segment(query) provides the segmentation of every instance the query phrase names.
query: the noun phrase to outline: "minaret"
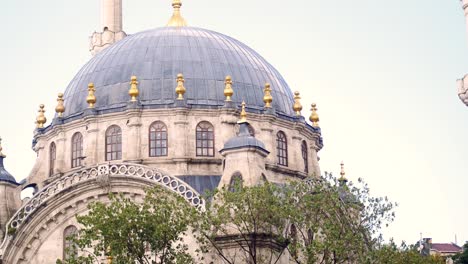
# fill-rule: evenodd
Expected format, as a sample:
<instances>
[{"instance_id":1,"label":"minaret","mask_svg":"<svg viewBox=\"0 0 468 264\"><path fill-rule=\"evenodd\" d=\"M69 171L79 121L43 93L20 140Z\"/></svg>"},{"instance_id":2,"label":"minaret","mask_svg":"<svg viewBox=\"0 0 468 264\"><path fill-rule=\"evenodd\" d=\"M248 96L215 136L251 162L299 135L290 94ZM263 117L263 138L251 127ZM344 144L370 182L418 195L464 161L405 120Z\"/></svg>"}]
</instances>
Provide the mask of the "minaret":
<instances>
[{"instance_id":1,"label":"minaret","mask_svg":"<svg viewBox=\"0 0 468 264\"><path fill-rule=\"evenodd\" d=\"M102 50L106 48L116 42L126 37L126 33L123 31L122 8L122 0L101 0L101 28L102 32L94 32L90 39L90 51L93 56Z\"/></svg>"},{"instance_id":2,"label":"minaret","mask_svg":"<svg viewBox=\"0 0 468 264\"><path fill-rule=\"evenodd\" d=\"M114 32L118 32L122 31L122 0L101 0L101 23L102 27L101 28L103 31L108 30Z\"/></svg>"},{"instance_id":3,"label":"minaret","mask_svg":"<svg viewBox=\"0 0 468 264\"><path fill-rule=\"evenodd\" d=\"M468 106L468 77L467 79L468 74L461 79L457 80L457 89L458 95L462 102ZM466 28L468 32L468 0L459 0L462 4L462 9L463 7L466 23Z\"/></svg>"}]
</instances>

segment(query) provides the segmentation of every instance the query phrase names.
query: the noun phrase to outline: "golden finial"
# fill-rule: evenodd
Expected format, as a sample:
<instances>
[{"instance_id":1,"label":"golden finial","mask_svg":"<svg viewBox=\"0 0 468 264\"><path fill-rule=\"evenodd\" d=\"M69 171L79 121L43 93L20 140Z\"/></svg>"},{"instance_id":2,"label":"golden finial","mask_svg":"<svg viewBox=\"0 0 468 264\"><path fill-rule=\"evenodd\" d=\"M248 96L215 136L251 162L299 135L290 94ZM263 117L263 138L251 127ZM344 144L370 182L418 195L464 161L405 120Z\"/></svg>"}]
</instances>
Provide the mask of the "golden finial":
<instances>
[{"instance_id":1,"label":"golden finial","mask_svg":"<svg viewBox=\"0 0 468 264\"><path fill-rule=\"evenodd\" d=\"M181 0L173 0L172 5L174 9L173 14L172 16L167 24L168 27L183 27L187 26L187 22L186 21L181 15L180 9L182 5L182 4Z\"/></svg>"},{"instance_id":2,"label":"golden finial","mask_svg":"<svg viewBox=\"0 0 468 264\"><path fill-rule=\"evenodd\" d=\"M38 114L36 120L37 129L38 128L43 128L45 123L47 122L47 120L44 114L45 112L44 108L46 107L42 104L39 107Z\"/></svg>"},{"instance_id":3,"label":"golden finial","mask_svg":"<svg viewBox=\"0 0 468 264\"><path fill-rule=\"evenodd\" d=\"M231 76L227 75L225 79L225 85L224 94L226 97L225 101L227 102L231 102L232 100L231 98L234 93L233 89L232 88L232 80Z\"/></svg>"},{"instance_id":4,"label":"golden finial","mask_svg":"<svg viewBox=\"0 0 468 264\"><path fill-rule=\"evenodd\" d=\"M130 85L131 86L129 91L128 93L131 98L130 102L136 102L139 94L138 85L137 77L132 75Z\"/></svg>"},{"instance_id":5,"label":"golden finial","mask_svg":"<svg viewBox=\"0 0 468 264\"><path fill-rule=\"evenodd\" d=\"M89 83L88 86L88 95L86 99L86 101L88 104L88 108L94 108L95 106L96 100L95 91L96 91L93 83Z\"/></svg>"},{"instance_id":6,"label":"golden finial","mask_svg":"<svg viewBox=\"0 0 468 264\"><path fill-rule=\"evenodd\" d=\"M300 94L297 90L294 94L295 96L294 95L294 100L295 102L293 106L293 110L295 111L297 116L299 116L301 115L301 111L303 107L302 106L300 102L301 96L300 98Z\"/></svg>"},{"instance_id":7,"label":"golden finial","mask_svg":"<svg viewBox=\"0 0 468 264\"><path fill-rule=\"evenodd\" d=\"M318 121L319 123L319 117L317 113L317 108L315 103L311 105L311 114L309 120L312 122L312 126L315 127L319 127Z\"/></svg>"},{"instance_id":8,"label":"golden finial","mask_svg":"<svg viewBox=\"0 0 468 264\"><path fill-rule=\"evenodd\" d=\"M65 110L63 95L64 96L63 92L58 94L57 102L58 102L56 107L55 110L57 114L58 117L62 117Z\"/></svg>"},{"instance_id":9,"label":"golden finial","mask_svg":"<svg viewBox=\"0 0 468 264\"><path fill-rule=\"evenodd\" d=\"M245 109L246 105L245 101L243 101L242 104L242 109L240 115L240 120L238 121L239 125L240 123L244 123L247 122L247 114Z\"/></svg>"},{"instance_id":10,"label":"golden finial","mask_svg":"<svg viewBox=\"0 0 468 264\"><path fill-rule=\"evenodd\" d=\"M0 157L4 158L7 156L3 154L2 151L3 150L2 146L1 142L2 144L2 139L0 136Z\"/></svg>"},{"instance_id":11,"label":"golden finial","mask_svg":"<svg viewBox=\"0 0 468 264\"><path fill-rule=\"evenodd\" d=\"M266 82L264 90L264 95L263 99L265 103L265 108L271 108L271 104L273 100L271 93L271 86L268 82L267 84Z\"/></svg>"},{"instance_id":12,"label":"golden finial","mask_svg":"<svg viewBox=\"0 0 468 264\"><path fill-rule=\"evenodd\" d=\"M342 161L340 165L341 165L341 169L340 173L341 177L340 177L339 181L347 181L346 177L345 177L344 162Z\"/></svg>"},{"instance_id":13,"label":"golden finial","mask_svg":"<svg viewBox=\"0 0 468 264\"><path fill-rule=\"evenodd\" d=\"M184 100L183 94L184 95L186 91L186 89L184 86L184 82L185 82L183 75L184 74L179 73L177 76L177 82L176 93L178 96L177 100Z\"/></svg>"}]
</instances>

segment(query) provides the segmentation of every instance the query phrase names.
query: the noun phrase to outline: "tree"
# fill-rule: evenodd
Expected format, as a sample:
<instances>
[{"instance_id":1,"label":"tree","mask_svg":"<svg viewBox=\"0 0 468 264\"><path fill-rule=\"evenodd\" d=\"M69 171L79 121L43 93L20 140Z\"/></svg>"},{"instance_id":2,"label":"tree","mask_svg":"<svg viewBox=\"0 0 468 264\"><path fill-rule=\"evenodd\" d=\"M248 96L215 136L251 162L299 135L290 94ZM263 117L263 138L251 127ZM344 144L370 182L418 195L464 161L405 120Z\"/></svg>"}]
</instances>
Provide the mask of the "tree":
<instances>
[{"instance_id":1,"label":"tree","mask_svg":"<svg viewBox=\"0 0 468 264\"><path fill-rule=\"evenodd\" d=\"M404 242L399 248L392 239L389 244L380 245L374 250L371 253L370 258L373 261L367 263L393 264L405 264L409 263L414 264L445 264L445 260L439 256L425 256L421 255L416 246L407 246Z\"/></svg>"},{"instance_id":2,"label":"tree","mask_svg":"<svg viewBox=\"0 0 468 264\"><path fill-rule=\"evenodd\" d=\"M56 261L59 263L75 264L80 263L101 263L98 261L106 256L113 256L113 263L121 264L134 263L146 264L155 263L162 263L169 264L173 263L182 264L195 262L189 253L187 245L183 243L182 239L187 233L191 217L195 214L195 210L182 198L159 187L156 187L147 191L146 195L143 201L139 203L121 194L109 194L109 203L97 202L90 204L88 214L83 216L77 216L77 221L82 227L76 236L69 238L73 242L71 247L67 249L70 253L68 259Z\"/></svg>"},{"instance_id":3,"label":"tree","mask_svg":"<svg viewBox=\"0 0 468 264\"><path fill-rule=\"evenodd\" d=\"M468 240L463 247L463 252L457 254L451 259L453 259L455 264L468 264Z\"/></svg>"},{"instance_id":4,"label":"tree","mask_svg":"<svg viewBox=\"0 0 468 264\"><path fill-rule=\"evenodd\" d=\"M277 185L269 183L252 187L243 187L241 183L216 191L204 214L201 218L201 224L198 228L200 241L213 248L215 253L226 263L276 263L283 259L289 259L293 263L366 263L369 259L369 255L378 243L378 236L381 226L392 221L394 217L393 209L394 205L385 198L375 198L370 196L368 187L360 180L361 186L348 186L334 178L329 173L323 178L311 178L305 181L295 181L285 185Z\"/></svg>"}]
</instances>

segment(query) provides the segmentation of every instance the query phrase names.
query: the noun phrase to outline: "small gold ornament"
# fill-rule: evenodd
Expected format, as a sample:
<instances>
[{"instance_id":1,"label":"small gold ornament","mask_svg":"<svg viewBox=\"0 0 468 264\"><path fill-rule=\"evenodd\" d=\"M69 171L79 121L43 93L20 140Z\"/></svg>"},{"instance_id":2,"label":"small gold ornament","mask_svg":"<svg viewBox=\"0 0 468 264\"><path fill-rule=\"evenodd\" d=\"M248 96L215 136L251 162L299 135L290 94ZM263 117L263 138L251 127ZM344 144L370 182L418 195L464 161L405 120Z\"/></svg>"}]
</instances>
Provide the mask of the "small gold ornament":
<instances>
[{"instance_id":1,"label":"small gold ornament","mask_svg":"<svg viewBox=\"0 0 468 264\"><path fill-rule=\"evenodd\" d=\"M88 95L86 99L86 101L88 104L88 108L94 108L95 106L96 100L95 91L96 91L93 83L89 83L88 86Z\"/></svg>"},{"instance_id":2,"label":"small gold ornament","mask_svg":"<svg viewBox=\"0 0 468 264\"><path fill-rule=\"evenodd\" d=\"M319 123L319 117L317 113L317 108L315 103L311 105L311 114L309 120L312 122L312 126L315 127L319 127L318 121Z\"/></svg>"},{"instance_id":3,"label":"small gold ornament","mask_svg":"<svg viewBox=\"0 0 468 264\"><path fill-rule=\"evenodd\" d=\"M47 122L47 120L44 114L45 112L44 108L45 108L44 104L40 104L42 105L39 105L38 116L37 114L36 122L37 128L43 128L45 123Z\"/></svg>"},{"instance_id":4,"label":"small gold ornament","mask_svg":"<svg viewBox=\"0 0 468 264\"><path fill-rule=\"evenodd\" d=\"M131 79L131 83L129 93L128 91L130 98L131 96L131 102L136 102L139 94L138 85L137 77L136 76L132 76Z\"/></svg>"},{"instance_id":5,"label":"small gold ornament","mask_svg":"<svg viewBox=\"0 0 468 264\"><path fill-rule=\"evenodd\" d=\"M186 91L186 89L184 86L184 82L185 82L183 75L184 74L179 73L177 76L177 82L176 93L178 96L177 100L184 100L183 94L184 95Z\"/></svg>"},{"instance_id":6,"label":"small gold ornament","mask_svg":"<svg viewBox=\"0 0 468 264\"><path fill-rule=\"evenodd\" d=\"M64 101L63 97L64 95L63 93L59 93L58 96L57 101L57 105L55 109L56 112L58 117L62 117L65 110Z\"/></svg>"},{"instance_id":7,"label":"small gold ornament","mask_svg":"<svg viewBox=\"0 0 468 264\"><path fill-rule=\"evenodd\" d=\"M263 98L265 105L264 107L267 108L271 108L271 104L273 100L273 98L271 94L271 85L268 83L265 84L264 92L264 96Z\"/></svg>"},{"instance_id":8,"label":"small gold ornament","mask_svg":"<svg viewBox=\"0 0 468 264\"><path fill-rule=\"evenodd\" d=\"M302 106L300 102L301 96L300 98L300 94L297 90L294 94L295 95L294 98L295 103L294 104L293 109L295 112L297 116L299 116L301 115L301 111L303 107Z\"/></svg>"},{"instance_id":9,"label":"small gold ornament","mask_svg":"<svg viewBox=\"0 0 468 264\"><path fill-rule=\"evenodd\" d=\"M246 104L244 100L242 103L242 107L240 115L240 120L237 122L240 123L238 124L243 123L247 122L247 114L245 108L246 108Z\"/></svg>"},{"instance_id":10,"label":"small gold ornament","mask_svg":"<svg viewBox=\"0 0 468 264\"><path fill-rule=\"evenodd\" d=\"M232 88L232 80L231 76L226 76L225 81L225 85L224 94L226 97L225 101L227 102L231 102L232 100L231 98L234 93L233 89Z\"/></svg>"},{"instance_id":11,"label":"small gold ornament","mask_svg":"<svg viewBox=\"0 0 468 264\"><path fill-rule=\"evenodd\" d=\"M172 2L173 10L173 14L168 23L167 24L168 27L183 27L187 26L187 22L186 21L182 16L180 11L182 4L181 0L173 0Z\"/></svg>"}]
</instances>

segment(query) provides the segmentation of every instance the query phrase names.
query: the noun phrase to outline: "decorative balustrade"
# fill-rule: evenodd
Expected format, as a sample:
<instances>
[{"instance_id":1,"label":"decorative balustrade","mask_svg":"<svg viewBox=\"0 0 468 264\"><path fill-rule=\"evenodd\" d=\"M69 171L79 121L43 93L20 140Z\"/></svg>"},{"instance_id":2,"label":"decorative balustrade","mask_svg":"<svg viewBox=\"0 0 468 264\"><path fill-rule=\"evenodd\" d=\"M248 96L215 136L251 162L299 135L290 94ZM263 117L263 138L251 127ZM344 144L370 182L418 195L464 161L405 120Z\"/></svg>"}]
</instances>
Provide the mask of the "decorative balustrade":
<instances>
[{"instance_id":1,"label":"decorative balustrade","mask_svg":"<svg viewBox=\"0 0 468 264\"><path fill-rule=\"evenodd\" d=\"M141 165L135 164L120 163L118 164L103 164L96 166L87 168L64 176L54 181L45 187L36 194L24 205L17 211L7 224L5 240L7 238L8 232L12 229L19 229L25 221L31 217L36 211L50 199L71 187L86 181L95 179L97 183L101 185L114 176L121 176L144 179L154 183L176 193L182 197L193 206L200 210L204 210L205 202L201 197L200 194L185 182L173 176L171 176L157 169Z\"/></svg>"}]
</instances>

